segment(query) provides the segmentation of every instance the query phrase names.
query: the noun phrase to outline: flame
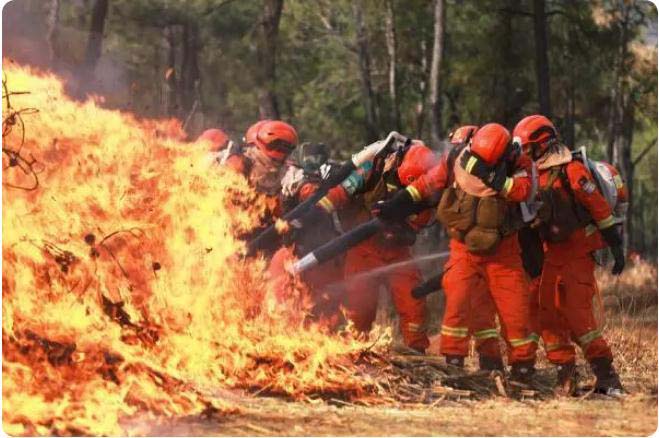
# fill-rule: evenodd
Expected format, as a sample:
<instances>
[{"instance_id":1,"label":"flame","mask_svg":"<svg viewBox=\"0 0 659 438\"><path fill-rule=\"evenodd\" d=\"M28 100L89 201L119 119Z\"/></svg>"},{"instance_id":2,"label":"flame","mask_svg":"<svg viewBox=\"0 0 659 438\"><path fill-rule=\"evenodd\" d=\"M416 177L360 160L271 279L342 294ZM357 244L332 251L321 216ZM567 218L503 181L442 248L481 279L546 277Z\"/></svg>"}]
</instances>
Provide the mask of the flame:
<instances>
[{"instance_id":1,"label":"flame","mask_svg":"<svg viewBox=\"0 0 659 438\"><path fill-rule=\"evenodd\" d=\"M336 392L358 395L368 389L369 381L355 372L354 359L365 345L348 334L330 335L323 326L306 321L304 306L297 305L301 292L288 294L286 303L277 299L267 278L265 260L241 260L242 243L234 237L254 227L267 206L239 175L207 164L206 145L184 143L180 124L173 121L142 121L128 113L101 109L93 97L81 103L68 98L58 77L4 60L7 87L3 95L3 269L2 273L3 429L9 434L125 434L124 421L140 414L154 419L213 411L230 412L237 408L213 395L225 389L259 389L297 399Z\"/></svg>"}]
</instances>

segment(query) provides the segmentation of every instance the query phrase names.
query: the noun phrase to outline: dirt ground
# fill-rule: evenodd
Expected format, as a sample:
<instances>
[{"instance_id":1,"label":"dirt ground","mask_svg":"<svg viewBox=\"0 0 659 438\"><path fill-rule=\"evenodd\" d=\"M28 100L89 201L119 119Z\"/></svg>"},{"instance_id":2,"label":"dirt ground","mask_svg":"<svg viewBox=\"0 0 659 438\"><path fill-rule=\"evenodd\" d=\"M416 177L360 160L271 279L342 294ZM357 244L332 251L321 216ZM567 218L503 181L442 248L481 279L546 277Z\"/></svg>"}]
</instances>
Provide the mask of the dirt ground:
<instances>
[{"instance_id":1,"label":"dirt ground","mask_svg":"<svg viewBox=\"0 0 659 438\"><path fill-rule=\"evenodd\" d=\"M501 398L484 401L443 401L435 407L372 407L317 405L284 402L279 400L260 398L245 402L240 413L212 419L185 419L153 428L148 432L153 435L198 435L202 436L223 435L250 436L286 435L299 436L311 435L400 436L445 436L450 435L473 436L567 436L571 435L594 436L649 436L657 430L657 400L656 396L635 395L623 400L593 398L586 400L517 401Z\"/></svg>"}]
</instances>

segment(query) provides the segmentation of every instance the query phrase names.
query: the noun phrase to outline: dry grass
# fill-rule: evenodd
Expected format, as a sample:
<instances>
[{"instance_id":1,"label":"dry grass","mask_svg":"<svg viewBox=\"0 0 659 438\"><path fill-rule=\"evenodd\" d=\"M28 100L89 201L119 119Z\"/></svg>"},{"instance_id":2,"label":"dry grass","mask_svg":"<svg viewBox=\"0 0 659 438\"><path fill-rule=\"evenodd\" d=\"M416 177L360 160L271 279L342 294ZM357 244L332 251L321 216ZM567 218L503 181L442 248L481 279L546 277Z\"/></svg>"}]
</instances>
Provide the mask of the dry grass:
<instances>
[{"instance_id":1,"label":"dry grass","mask_svg":"<svg viewBox=\"0 0 659 438\"><path fill-rule=\"evenodd\" d=\"M335 403L318 400L301 403L288 403L281 400L238 396L242 400L238 415L206 419L188 418L155 426L138 422L126 426L135 432L157 435L319 435L349 435L362 436L385 435L443 435L466 436L490 435L527 436L532 435L567 436L646 436L657 432L657 268L647 263L637 263L616 279L600 269L597 274L605 310L605 335L612 347L623 382L630 394L621 400L596 395L574 398L552 398L517 400L497 396L457 397L453 393L423 403L392 397L385 405L367 406L350 403ZM390 303L385 300L377 321L384 325L393 323L389 309ZM540 375L553 377L553 370L539 354ZM583 382L592 379L582 356L579 362ZM421 368L405 367L413 373L425 372ZM430 321L437 321L440 315L433 315ZM391 356L390 364L397 361Z\"/></svg>"}]
</instances>

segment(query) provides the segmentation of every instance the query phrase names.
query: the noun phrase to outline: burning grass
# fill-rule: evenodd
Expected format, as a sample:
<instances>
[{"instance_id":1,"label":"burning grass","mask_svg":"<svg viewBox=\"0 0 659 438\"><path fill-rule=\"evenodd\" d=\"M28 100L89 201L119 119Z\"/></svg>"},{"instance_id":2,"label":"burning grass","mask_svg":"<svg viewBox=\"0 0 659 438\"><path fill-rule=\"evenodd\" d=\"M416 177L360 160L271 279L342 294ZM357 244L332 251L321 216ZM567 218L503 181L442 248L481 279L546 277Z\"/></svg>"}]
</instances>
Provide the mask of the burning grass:
<instances>
[{"instance_id":1,"label":"burning grass","mask_svg":"<svg viewBox=\"0 0 659 438\"><path fill-rule=\"evenodd\" d=\"M10 434L121 434L120 419L144 412L163 417L233 410L231 406L207 395L221 388L259 389L297 399L313 394L361 395L372 383L355 375L353 360L365 346L348 335L330 337L323 327L305 322L305 308L299 305L302 288L292 288L288 299L277 299L268 285L263 260L240 260L241 243L233 237L253 226L268 206L246 186L244 178L207 165L206 144L182 144L180 126L170 121L141 122L129 114L101 109L93 99L78 104L65 96L58 78L4 61L9 94L4 92L3 145L3 427ZM35 108L21 118L14 115L23 108Z\"/></svg>"}]
</instances>

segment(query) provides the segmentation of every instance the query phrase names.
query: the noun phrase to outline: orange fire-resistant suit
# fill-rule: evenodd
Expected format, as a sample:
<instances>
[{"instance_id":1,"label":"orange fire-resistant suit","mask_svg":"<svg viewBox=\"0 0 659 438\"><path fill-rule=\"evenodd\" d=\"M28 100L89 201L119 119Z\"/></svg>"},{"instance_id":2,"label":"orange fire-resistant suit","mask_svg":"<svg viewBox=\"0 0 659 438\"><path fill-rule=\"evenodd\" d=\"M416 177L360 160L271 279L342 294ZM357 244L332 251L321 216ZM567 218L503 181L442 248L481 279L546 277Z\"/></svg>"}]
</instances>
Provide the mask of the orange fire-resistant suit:
<instances>
[{"instance_id":1,"label":"orange fire-resistant suit","mask_svg":"<svg viewBox=\"0 0 659 438\"><path fill-rule=\"evenodd\" d=\"M336 257L310 269L302 273L301 278L309 289L312 302L312 317L324 323L329 327L335 327L339 322L339 308L342 296L337 290L326 289L328 285L342 278L343 274L344 257ZM275 281L276 293L282 297L286 294L290 277L287 273L284 265L297 257L302 256L334 237L336 233L332 228L331 220L327 217L325 222L312 224L304 228L298 236L294 237L293 246L279 248L272 258L268 268L270 275ZM297 203L305 202L319 187L319 181L305 180L295 192L290 195L295 197Z\"/></svg>"},{"instance_id":2,"label":"orange fire-resistant suit","mask_svg":"<svg viewBox=\"0 0 659 438\"><path fill-rule=\"evenodd\" d=\"M465 244L455 239L450 240L450 256L444 267L443 285L446 296L446 307L441 330L441 353L447 355L466 355L470 324L467 302L475 298L489 296L499 316L503 336L509 348L509 363L533 361L537 344L537 336L530 330L530 298L527 280L521 261L517 232L503 238L491 254L477 255L470 252ZM414 200L428 199L437 191L445 188L454 183L452 175L465 170L460 167L460 160L456 159L449 174L448 160L443 160L429 172L406 188ZM500 195L512 202L526 201L531 189L531 182L527 175L522 173L514 178L510 177ZM472 307L472 314L483 318L479 323L485 328L473 332L476 339L495 339L497 334L493 324L489 304L482 299L481 307ZM477 178L468 175L466 180L474 187L485 187Z\"/></svg>"},{"instance_id":3,"label":"orange fire-resistant suit","mask_svg":"<svg viewBox=\"0 0 659 438\"><path fill-rule=\"evenodd\" d=\"M602 336L598 323L593 313L593 298L598 291L594 273L594 263L591 252L606 246L598 230L610 227L614 222L610 206L599 191L593 178L582 162L560 158L567 156L565 148L553 156L550 154L537 164L540 171L539 184L542 190L554 189L566 200L573 196L573 201L584 207L592 218L592 222L573 231L566 240L557 242L545 241L545 259L539 287L539 324L548 359L557 364L575 362L575 351L571 339L579 344L588 360L601 357L612 359L611 350ZM614 167L609 167L615 177L619 200L627 200L626 188ZM551 227L555 225L550 222L547 226Z\"/></svg>"},{"instance_id":4,"label":"orange fire-resistant suit","mask_svg":"<svg viewBox=\"0 0 659 438\"><path fill-rule=\"evenodd\" d=\"M346 281L345 309L348 317L359 331L369 332L376 316L379 285L386 285L391 293L393 302L400 319L400 327L406 346L423 352L428 347L429 341L423 326L425 317L425 299L414 299L410 292L420 281L422 277L416 265L411 263L389 271L376 278L370 277L360 278L357 274L392 264L411 260L410 244L396 240L400 237L397 233L389 233L385 231L377 234L348 250L346 254L344 274ZM340 185L332 189L318 204L328 213L347 207L356 202L363 202L360 197L370 190L372 180L381 178L371 161L361 166L347 179ZM407 220L407 233L414 232L427 224L432 214L429 209ZM359 223L370 219L370 213L362 207L353 222ZM395 192L399 187L386 186L388 191Z\"/></svg>"}]
</instances>

